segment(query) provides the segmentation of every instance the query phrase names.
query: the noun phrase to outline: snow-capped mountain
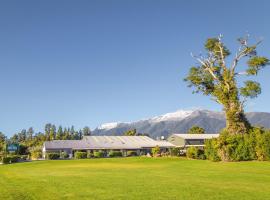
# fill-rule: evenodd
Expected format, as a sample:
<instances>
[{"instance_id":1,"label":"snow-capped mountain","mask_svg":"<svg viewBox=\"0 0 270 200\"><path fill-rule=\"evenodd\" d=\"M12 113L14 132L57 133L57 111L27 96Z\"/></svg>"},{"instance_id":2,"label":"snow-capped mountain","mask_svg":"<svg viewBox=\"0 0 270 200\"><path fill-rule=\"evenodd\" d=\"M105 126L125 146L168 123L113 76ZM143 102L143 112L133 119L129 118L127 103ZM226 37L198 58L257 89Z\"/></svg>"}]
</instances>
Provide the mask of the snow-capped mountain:
<instances>
[{"instance_id":1,"label":"snow-capped mountain","mask_svg":"<svg viewBox=\"0 0 270 200\"><path fill-rule=\"evenodd\" d=\"M191 110L186 111L184 110L178 110L178 111L170 113L169 113L155 117L151 118L150 121L156 123L164 121L180 121L185 118L191 115L194 112Z\"/></svg>"},{"instance_id":2,"label":"snow-capped mountain","mask_svg":"<svg viewBox=\"0 0 270 200\"><path fill-rule=\"evenodd\" d=\"M110 123L106 123L99 126L98 129L104 130L108 130L111 129L116 128L119 123L117 122L114 122Z\"/></svg>"},{"instance_id":3,"label":"snow-capped mountain","mask_svg":"<svg viewBox=\"0 0 270 200\"><path fill-rule=\"evenodd\" d=\"M204 128L207 133L217 133L221 129L225 127L225 118L223 112L218 112L206 110L177 110L179 111L169 113L151 118L149 119L145 119L133 122L116 122L103 124L94 130L93 131L93 135L122 135L125 131L136 128L138 133L145 133L149 134L152 138L163 136L167 137L169 135L173 133L186 133L191 126L196 125ZM263 126L270 129L270 113L256 112L246 113L247 117L252 124L257 125Z\"/></svg>"}]
</instances>

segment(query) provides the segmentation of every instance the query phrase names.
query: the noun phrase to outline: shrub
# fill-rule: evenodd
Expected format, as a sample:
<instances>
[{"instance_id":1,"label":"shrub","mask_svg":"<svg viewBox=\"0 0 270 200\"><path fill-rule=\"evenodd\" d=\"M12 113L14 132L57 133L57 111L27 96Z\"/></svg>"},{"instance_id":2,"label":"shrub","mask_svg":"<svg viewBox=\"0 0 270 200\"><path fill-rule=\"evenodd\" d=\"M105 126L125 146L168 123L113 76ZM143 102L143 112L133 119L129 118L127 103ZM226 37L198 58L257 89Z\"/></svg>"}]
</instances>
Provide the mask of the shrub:
<instances>
[{"instance_id":1,"label":"shrub","mask_svg":"<svg viewBox=\"0 0 270 200\"><path fill-rule=\"evenodd\" d=\"M5 164L10 164L11 162L11 158L9 157L3 157L2 159L2 163Z\"/></svg>"},{"instance_id":2,"label":"shrub","mask_svg":"<svg viewBox=\"0 0 270 200\"><path fill-rule=\"evenodd\" d=\"M158 157L156 156L160 156L160 151L161 151L159 146L155 146L157 147L152 148L151 153L152 151L152 155Z\"/></svg>"},{"instance_id":3,"label":"shrub","mask_svg":"<svg viewBox=\"0 0 270 200\"><path fill-rule=\"evenodd\" d=\"M127 151L127 156L130 157L134 156L138 156L138 155L136 151Z\"/></svg>"},{"instance_id":4,"label":"shrub","mask_svg":"<svg viewBox=\"0 0 270 200\"><path fill-rule=\"evenodd\" d=\"M170 156L180 156L180 150L182 149L175 147L169 149Z\"/></svg>"},{"instance_id":5,"label":"shrub","mask_svg":"<svg viewBox=\"0 0 270 200\"><path fill-rule=\"evenodd\" d=\"M205 154L204 156L204 152L203 150L196 147L189 147L187 150L186 155L188 158L197 159L206 159Z\"/></svg>"},{"instance_id":6,"label":"shrub","mask_svg":"<svg viewBox=\"0 0 270 200\"><path fill-rule=\"evenodd\" d=\"M20 161L20 156L16 155L10 155L2 158L2 163L5 164L15 163Z\"/></svg>"},{"instance_id":7,"label":"shrub","mask_svg":"<svg viewBox=\"0 0 270 200\"><path fill-rule=\"evenodd\" d=\"M93 158L94 156L94 154L92 152L88 151L87 154L87 158Z\"/></svg>"},{"instance_id":8,"label":"shrub","mask_svg":"<svg viewBox=\"0 0 270 200\"><path fill-rule=\"evenodd\" d=\"M207 140L205 141L205 145L204 152L206 159L216 162L221 160L221 159L218 154L217 141L217 139L210 139L212 140Z\"/></svg>"},{"instance_id":9,"label":"shrub","mask_svg":"<svg viewBox=\"0 0 270 200\"><path fill-rule=\"evenodd\" d=\"M63 151L62 153L61 151L60 157L61 159L65 159L69 158L69 156L67 152Z\"/></svg>"},{"instance_id":10,"label":"shrub","mask_svg":"<svg viewBox=\"0 0 270 200\"><path fill-rule=\"evenodd\" d=\"M207 159L215 161L223 160L224 161L234 161L257 160L270 160L270 131L267 131L262 128L252 128L249 132L243 135L238 134L236 135L229 135L225 130L221 133L219 138L207 140L205 144L205 154Z\"/></svg>"},{"instance_id":11,"label":"shrub","mask_svg":"<svg viewBox=\"0 0 270 200\"><path fill-rule=\"evenodd\" d=\"M264 131L257 129L255 129L254 132L256 138L256 142L255 149L256 158L261 161L270 160L270 131Z\"/></svg>"},{"instance_id":12,"label":"shrub","mask_svg":"<svg viewBox=\"0 0 270 200\"><path fill-rule=\"evenodd\" d=\"M108 155L110 156L108 157L122 157L122 152L120 151L110 151Z\"/></svg>"},{"instance_id":13,"label":"shrub","mask_svg":"<svg viewBox=\"0 0 270 200\"><path fill-rule=\"evenodd\" d=\"M81 152L77 151L76 153L75 151L75 159L83 159L87 158L87 153L85 152Z\"/></svg>"},{"instance_id":14,"label":"shrub","mask_svg":"<svg viewBox=\"0 0 270 200\"><path fill-rule=\"evenodd\" d=\"M46 156L47 159L51 160L55 160L60 158L60 154L58 153L47 153Z\"/></svg>"},{"instance_id":15,"label":"shrub","mask_svg":"<svg viewBox=\"0 0 270 200\"><path fill-rule=\"evenodd\" d=\"M103 151L94 151L94 157L97 158L101 158L105 156Z\"/></svg>"},{"instance_id":16,"label":"shrub","mask_svg":"<svg viewBox=\"0 0 270 200\"><path fill-rule=\"evenodd\" d=\"M20 158L22 161L25 161L29 159L29 156L27 155L21 155Z\"/></svg>"},{"instance_id":17,"label":"shrub","mask_svg":"<svg viewBox=\"0 0 270 200\"><path fill-rule=\"evenodd\" d=\"M43 149L39 146L35 147L34 147L30 149L30 151L31 159L34 160L42 158L42 150L40 149Z\"/></svg>"}]
</instances>

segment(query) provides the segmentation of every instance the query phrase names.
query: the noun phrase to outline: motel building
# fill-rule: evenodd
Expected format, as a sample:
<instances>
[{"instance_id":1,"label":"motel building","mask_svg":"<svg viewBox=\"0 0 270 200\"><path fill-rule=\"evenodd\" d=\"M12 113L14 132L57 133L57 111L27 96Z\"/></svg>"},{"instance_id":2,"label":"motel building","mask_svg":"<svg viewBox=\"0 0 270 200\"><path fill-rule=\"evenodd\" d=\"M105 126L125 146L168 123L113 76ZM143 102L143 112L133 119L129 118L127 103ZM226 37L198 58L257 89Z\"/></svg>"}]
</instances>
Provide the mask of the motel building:
<instances>
[{"instance_id":1,"label":"motel building","mask_svg":"<svg viewBox=\"0 0 270 200\"><path fill-rule=\"evenodd\" d=\"M151 152L151 149L159 145L161 151L166 151L170 148L176 147L173 144L164 140L160 141L155 140L147 136L85 136L80 140L60 140L46 141L43 146L42 152L44 160L46 153L53 153L51 152L58 153L65 152L68 154L70 159L74 156L74 152L79 151L83 151L87 152L88 151L92 152L97 151L103 151L107 153L112 150L119 151L123 152L124 157L128 151L136 151L137 155L145 155Z\"/></svg>"},{"instance_id":2,"label":"motel building","mask_svg":"<svg viewBox=\"0 0 270 200\"><path fill-rule=\"evenodd\" d=\"M195 147L203 148L205 145L205 140L219 137L219 134L173 134L166 140L177 147L182 147L180 148L186 149L192 146Z\"/></svg>"}]
</instances>

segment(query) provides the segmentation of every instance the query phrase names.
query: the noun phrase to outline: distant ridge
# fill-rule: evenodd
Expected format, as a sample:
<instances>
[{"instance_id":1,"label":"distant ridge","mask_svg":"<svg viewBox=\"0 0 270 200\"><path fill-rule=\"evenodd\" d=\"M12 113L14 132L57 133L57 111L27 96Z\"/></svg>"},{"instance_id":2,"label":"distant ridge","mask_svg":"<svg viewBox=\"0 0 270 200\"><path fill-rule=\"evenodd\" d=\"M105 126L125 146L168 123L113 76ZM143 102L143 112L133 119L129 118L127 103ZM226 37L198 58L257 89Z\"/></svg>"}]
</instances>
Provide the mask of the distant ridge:
<instances>
[{"instance_id":1,"label":"distant ridge","mask_svg":"<svg viewBox=\"0 0 270 200\"><path fill-rule=\"evenodd\" d=\"M196 125L204 128L207 133L217 133L221 129L225 127L225 117L223 112L219 112L206 110L177 110L179 111L169 113L151 118L138 121L134 122L116 122L103 124L94 130L93 131L93 135L122 135L125 131L136 128L138 133L147 133L154 138L162 136L168 137L172 133L186 133L191 126ZM270 113L260 112L251 112L246 114L248 120L254 125L262 126L266 128L270 128Z\"/></svg>"}]
</instances>

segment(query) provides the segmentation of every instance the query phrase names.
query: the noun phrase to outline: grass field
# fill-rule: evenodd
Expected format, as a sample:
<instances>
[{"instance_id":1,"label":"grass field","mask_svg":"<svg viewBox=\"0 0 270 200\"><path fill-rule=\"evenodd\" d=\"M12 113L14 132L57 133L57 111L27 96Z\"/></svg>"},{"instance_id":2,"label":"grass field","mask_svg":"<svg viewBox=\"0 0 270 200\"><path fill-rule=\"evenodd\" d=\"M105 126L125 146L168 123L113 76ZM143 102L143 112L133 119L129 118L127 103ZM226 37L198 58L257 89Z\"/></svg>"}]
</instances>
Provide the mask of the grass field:
<instances>
[{"instance_id":1,"label":"grass field","mask_svg":"<svg viewBox=\"0 0 270 200\"><path fill-rule=\"evenodd\" d=\"M41 161L0 166L0 199L14 199L18 200L23 199L45 199L49 200L58 199L96 199L94 200L105 199L125 200L134 199L163 199L170 200L174 199L185 200L202 200L207 199L232 200L239 199L248 200L252 199L257 200L263 200L270 199L270 162L251 162L229 163L215 163L207 161L180 159L182 158L119 158L117 159L68 160L64 161Z\"/></svg>"}]
</instances>

